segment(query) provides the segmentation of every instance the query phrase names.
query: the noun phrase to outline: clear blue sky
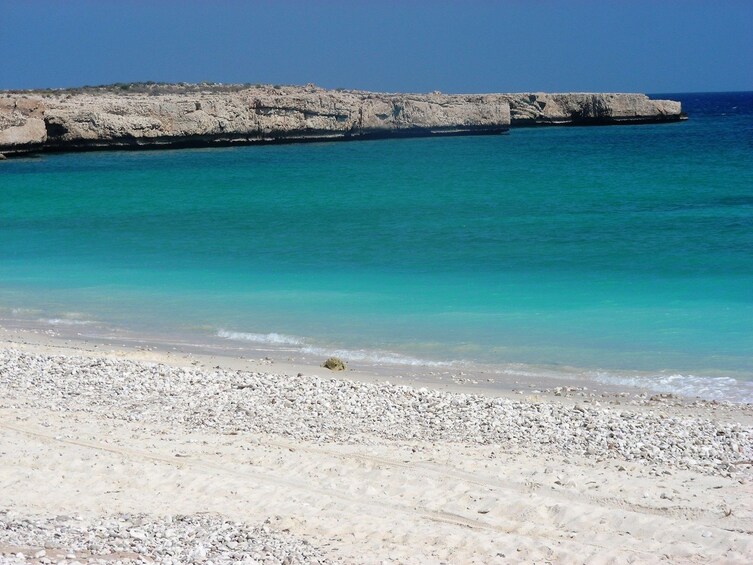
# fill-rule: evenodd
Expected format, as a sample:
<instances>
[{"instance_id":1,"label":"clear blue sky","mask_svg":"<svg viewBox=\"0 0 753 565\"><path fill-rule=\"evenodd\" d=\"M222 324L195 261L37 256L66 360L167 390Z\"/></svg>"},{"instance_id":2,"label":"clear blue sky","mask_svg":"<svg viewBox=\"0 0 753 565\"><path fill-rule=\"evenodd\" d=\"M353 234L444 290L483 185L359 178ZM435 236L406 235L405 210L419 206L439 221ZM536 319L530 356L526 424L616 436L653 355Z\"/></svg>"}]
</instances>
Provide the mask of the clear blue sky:
<instances>
[{"instance_id":1,"label":"clear blue sky","mask_svg":"<svg viewBox=\"0 0 753 565\"><path fill-rule=\"evenodd\" d=\"M557 0L549 1L341 0L337 1L121 0L0 0L0 89L74 86L136 81L193 82L201 81L300 84L392 91L490 92L495 91L622 91L663 92L753 90L753 0Z\"/></svg>"}]
</instances>

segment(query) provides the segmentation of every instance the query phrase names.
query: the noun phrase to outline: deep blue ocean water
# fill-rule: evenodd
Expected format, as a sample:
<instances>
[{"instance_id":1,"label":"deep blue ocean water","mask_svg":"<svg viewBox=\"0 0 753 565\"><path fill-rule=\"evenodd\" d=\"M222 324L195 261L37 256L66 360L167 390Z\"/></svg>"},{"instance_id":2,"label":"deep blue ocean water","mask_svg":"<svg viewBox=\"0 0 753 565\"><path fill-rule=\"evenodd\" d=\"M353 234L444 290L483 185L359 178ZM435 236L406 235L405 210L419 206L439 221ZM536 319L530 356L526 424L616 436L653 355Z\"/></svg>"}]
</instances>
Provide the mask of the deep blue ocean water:
<instances>
[{"instance_id":1,"label":"deep blue ocean water","mask_svg":"<svg viewBox=\"0 0 753 565\"><path fill-rule=\"evenodd\" d=\"M393 355L439 361L457 360L577 367L594 374L683 375L674 379L724 376L753 382L753 93L660 95L681 101L689 121L662 125L512 129L510 135L327 143L218 149L58 154L0 162L0 319L27 318L56 324L96 323L133 330L287 343L298 348L348 349L375 360Z\"/></svg>"}]
</instances>

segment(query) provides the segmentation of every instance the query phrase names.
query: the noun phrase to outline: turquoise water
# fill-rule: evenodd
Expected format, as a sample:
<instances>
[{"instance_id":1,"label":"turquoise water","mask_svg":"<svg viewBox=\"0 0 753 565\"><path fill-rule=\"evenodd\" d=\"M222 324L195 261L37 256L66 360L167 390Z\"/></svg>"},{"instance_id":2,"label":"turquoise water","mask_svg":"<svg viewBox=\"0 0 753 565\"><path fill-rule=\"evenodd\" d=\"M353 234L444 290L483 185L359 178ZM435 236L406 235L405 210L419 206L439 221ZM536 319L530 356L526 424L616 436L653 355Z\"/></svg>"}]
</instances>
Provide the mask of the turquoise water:
<instances>
[{"instance_id":1,"label":"turquoise water","mask_svg":"<svg viewBox=\"0 0 753 565\"><path fill-rule=\"evenodd\" d=\"M509 135L373 141L194 150L62 154L0 162L0 306L7 316L98 322L131 329L222 336L327 348L365 349L430 360L466 359L483 362L569 365L586 369L660 372L753 380L753 94L679 95L691 120L674 124L616 127L514 129Z\"/></svg>"}]
</instances>

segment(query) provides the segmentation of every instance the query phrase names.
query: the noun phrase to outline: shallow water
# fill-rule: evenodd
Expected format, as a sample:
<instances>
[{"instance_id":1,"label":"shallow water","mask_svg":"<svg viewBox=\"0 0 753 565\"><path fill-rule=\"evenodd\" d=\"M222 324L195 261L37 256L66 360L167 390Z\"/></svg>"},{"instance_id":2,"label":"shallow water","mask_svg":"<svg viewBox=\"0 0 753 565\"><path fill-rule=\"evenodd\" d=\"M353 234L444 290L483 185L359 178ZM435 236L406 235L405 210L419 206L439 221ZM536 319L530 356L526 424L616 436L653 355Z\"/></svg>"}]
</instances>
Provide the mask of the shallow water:
<instances>
[{"instance_id":1,"label":"shallow water","mask_svg":"<svg viewBox=\"0 0 753 565\"><path fill-rule=\"evenodd\" d=\"M33 319L90 330L94 323L133 330L224 338L319 353L335 350L376 363L469 360L490 364L572 365L599 379L651 379L673 391L695 382L724 391L723 397L740 398L734 383L753 379L753 93L678 95L691 119L685 123L615 127L513 129L510 135L373 141L217 149L65 154L2 162L0 174L0 318Z\"/></svg>"}]
</instances>

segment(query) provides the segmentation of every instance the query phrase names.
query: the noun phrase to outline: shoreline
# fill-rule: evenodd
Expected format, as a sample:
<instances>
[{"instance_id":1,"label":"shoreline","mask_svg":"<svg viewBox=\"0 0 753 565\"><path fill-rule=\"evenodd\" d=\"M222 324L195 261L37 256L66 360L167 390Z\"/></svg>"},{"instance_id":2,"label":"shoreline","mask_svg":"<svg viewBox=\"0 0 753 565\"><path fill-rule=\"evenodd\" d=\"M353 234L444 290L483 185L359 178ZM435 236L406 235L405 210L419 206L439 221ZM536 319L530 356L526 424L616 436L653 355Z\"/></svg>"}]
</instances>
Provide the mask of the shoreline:
<instances>
[{"instance_id":1,"label":"shoreline","mask_svg":"<svg viewBox=\"0 0 753 565\"><path fill-rule=\"evenodd\" d=\"M222 368L263 370L266 365L274 364L293 374L303 370L310 374L322 371L321 364L330 356L341 357L347 364L345 376L366 382L385 381L463 392L481 392L494 395L549 394L566 395L570 393L586 396L620 396L643 402L652 397L672 398L681 403L706 402L729 403L753 408L753 383L732 372L711 376L700 376L675 370L642 371L517 363L492 363L463 359L448 361L421 358L382 350L356 349L312 344L308 339L277 334L252 334L222 330L210 333L165 331L146 333L95 322L64 318L33 320L0 316L0 341L30 341L54 351L60 348L94 353L109 349L126 355L138 351L153 351L157 363L182 357L185 361L199 359L207 367L219 364ZM264 365L253 364L253 359L264 359Z\"/></svg>"},{"instance_id":2,"label":"shoreline","mask_svg":"<svg viewBox=\"0 0 753 565\"><path fill-rule=\"evenodd\" d=\"M45 557L71 555L87 564L117 553L128 564L145 555L166 562L227 562L255 556L270 563L584 562L745 562L753 552L751 485L753 478L753 408L743 405L615 395L535 393L521 395L454 385L454 390L414 386L357 371L340 372L268 359L244 359L135 345L82 343L31 332L2 330L0 342L0 483L9 485L0 498L0 562L40 564ZM170 533L190 529L169 547ZM221 528L239 544L214 534Z\"/></svg>"}]
</instances>

